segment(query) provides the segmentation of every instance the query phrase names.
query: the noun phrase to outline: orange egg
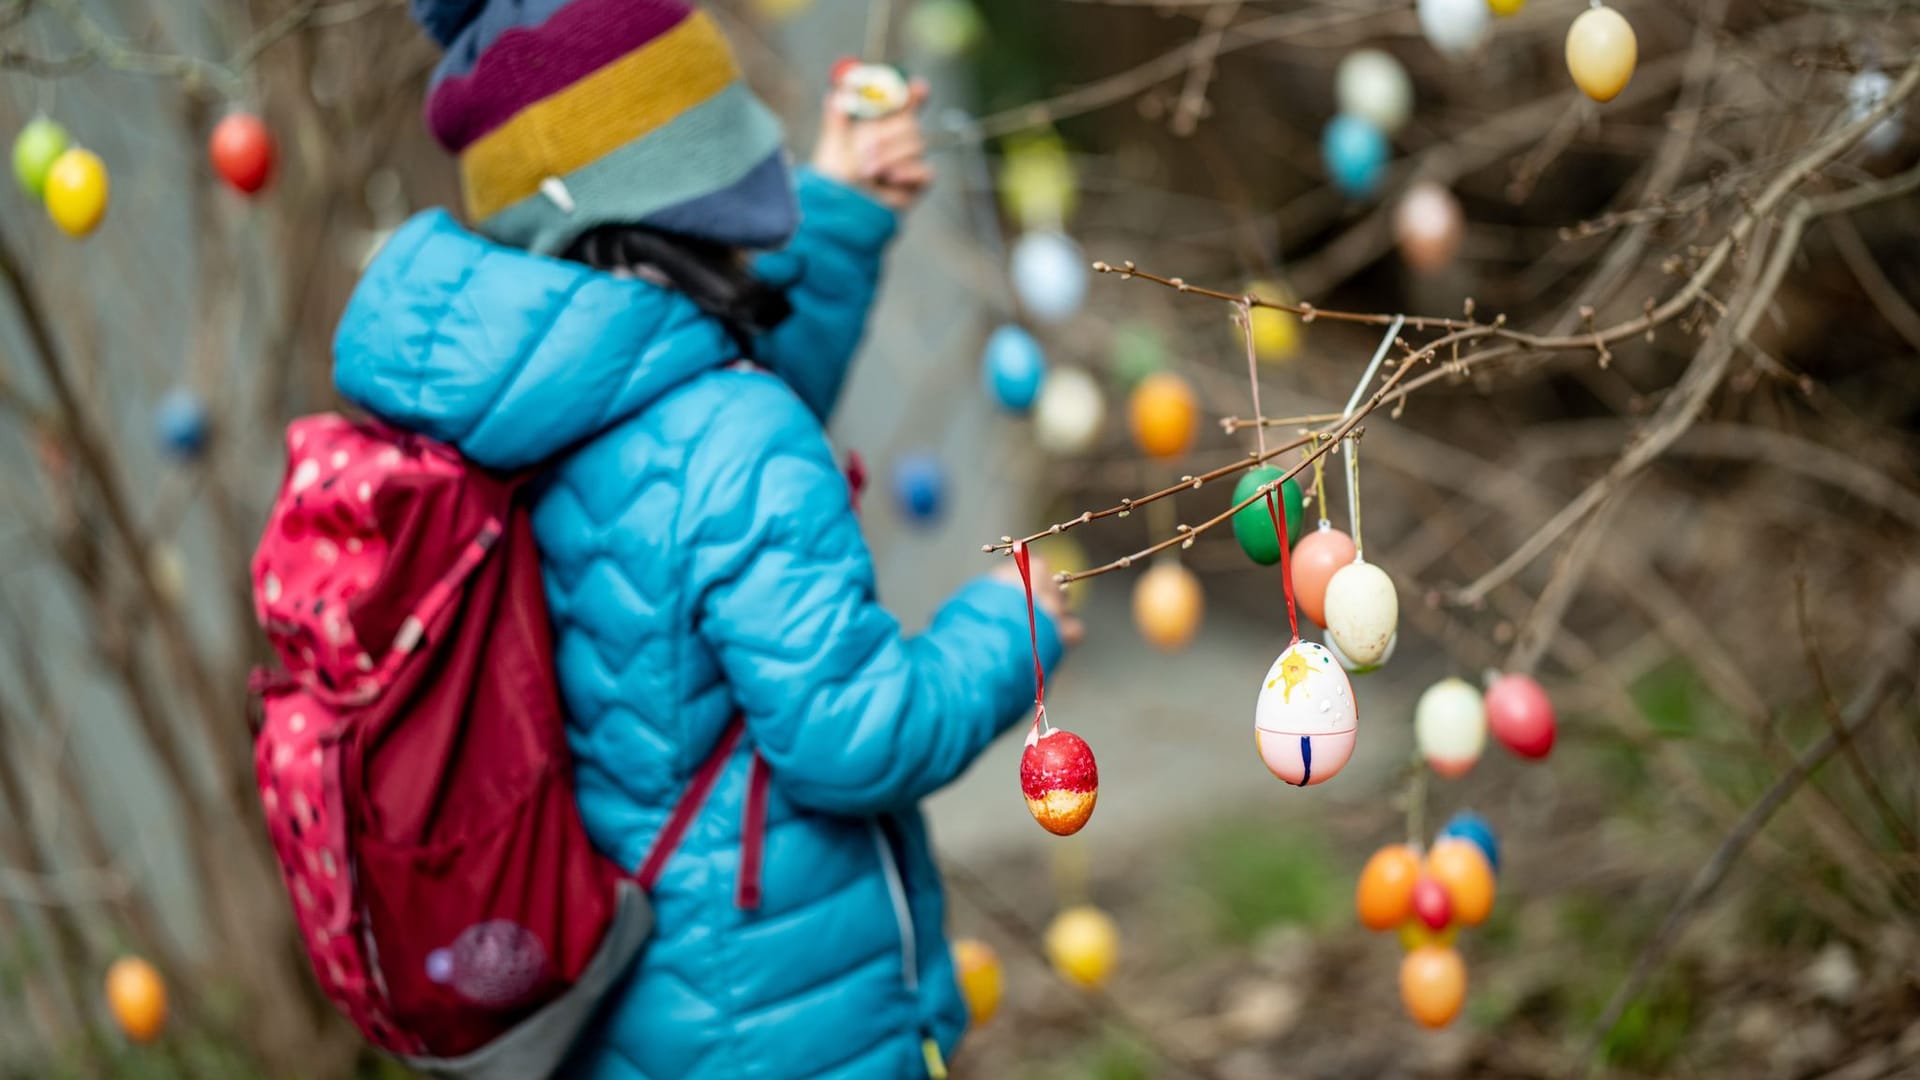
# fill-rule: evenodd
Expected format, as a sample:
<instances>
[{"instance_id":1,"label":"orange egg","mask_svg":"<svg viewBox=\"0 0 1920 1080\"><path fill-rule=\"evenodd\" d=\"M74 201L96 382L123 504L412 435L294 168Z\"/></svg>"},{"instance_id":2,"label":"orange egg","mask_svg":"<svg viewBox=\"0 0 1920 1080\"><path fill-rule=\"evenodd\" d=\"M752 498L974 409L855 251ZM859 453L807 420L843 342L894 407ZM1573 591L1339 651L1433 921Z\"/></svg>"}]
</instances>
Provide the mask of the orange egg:
<instances>
[{"instance_id":1,"label":"orange egg","mask_svg":"<svg viewBox=\"0 0 1920 1080\"><path fill-rule=\"evenodd\" d=\"M1466 972L1463 960L1454 948L1430 943L1415 949L1403 958L1400 973L1400 987L1403 1003L1409 1014L1423 1026L1434 1029L1445 1027L1457 1016L1464 1001L1466 989Z\"/></svg>"},{"instance_id":2,"label":"orange egg","mask_svg":"<svg viewBox=\"0 0 1920 1080\"><path fill-rule=\"evenodd\" d=\"M977 1027L989 1022L996 1013L1002 999L1004 986L1002 967L996 952L986 943L971 938L953 942L952 950L957 979L968 1006L972 1026Z\"/></svg>"},{"instance_id":3,"label":"orange egg","mask_svg":"<svg viewBox=\"0 0 1920 1080\"><path fill-rule=\"evenodd\" d=\"M1186 648L1198 631L1205 607L1204 593L1197 577L1177 562L1161 561L1149 568L1136 584L1132 598L1133 615L1137 627L1147 641L1163 651L1176 652Z\"/></svg>"},{"instance_id":4,"label":"orange egg","mask_svg":"<svg viewBox=\"0 0 1920 1080\"><path fill-rule=\"evenodd\" d=\"M115 962L108 971L105 982L105 991L109 1007L117 1023L131 1040L142 1043L151 1042L159 1036L165 1024L168 1012L167 993L163 980L151 964L137 957L125 957Z\"/></svg>"},{"instance_id":5,"label":"orange egg","mask_svg":"<svg viewBox=\"0 0 1920 1080\"><path fill-rule=\"evenodd\" d=\"M1130 396L1129 410L1132 433L1141 450L1154 457L1169 458L1180 456L1191 446L1196 430L1198 409L1195 396L1185 380L1176 375L1164 372L1152 375L1141 381Z\"/></svg>"},{"instance_id":6,"label":"orange egg","mask_svg":"<svg viewBox=\"0 0 1920 1080\"><path fill-rule=\"evenodd\" d=\"M1350 536L1343 531L1327 526L1306 533L1294 548L1290 564L1296 601L1303 613L1317 625L1325 627L1325 601L1328 585L1336 572L1356 559L1356 547Z\"/></svg>"},{"instance_id":7,"label":"orange egg","mask_svg":"<svg viewBox=\"0 0 1920 1080\"><path fill-rule=\"evenodd\" d=\"M1437 842L1427 854L1425 872L1443 886L1452 902L1452 913L1455 920L1464 926L1475 926L1483 922L1491 912L1495 895L1495 879L1491 868L1483 852L1471 840L1448 838Z\"/></svg>"},{"instance_id":8,"label":"orange egg","mask_svg":"<svg viewBox=\"0 0 1920 1080\"><path fill-rule=\"evenodd\" d=\"M1410 846L1402 844L1384 846L1371 856L1359 876L1355 899L1356 910L1363 925L1375 932L1391 929L1413 917L1412 894L1421 871L1420 859Z\"/></svg>"}]
</instances>

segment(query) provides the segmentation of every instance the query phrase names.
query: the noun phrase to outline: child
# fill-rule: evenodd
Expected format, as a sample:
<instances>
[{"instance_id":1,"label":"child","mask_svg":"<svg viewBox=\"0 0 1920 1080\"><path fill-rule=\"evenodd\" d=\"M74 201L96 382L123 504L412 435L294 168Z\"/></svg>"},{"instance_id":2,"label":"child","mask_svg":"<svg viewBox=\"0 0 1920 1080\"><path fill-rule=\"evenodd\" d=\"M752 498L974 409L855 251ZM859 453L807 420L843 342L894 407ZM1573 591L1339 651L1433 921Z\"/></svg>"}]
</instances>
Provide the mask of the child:
<instances>
[{"instance_id":1,"label":"child","mask_svg":"<svg viewBox=\"0 0 1920 1080\"><path fill-rule=\"evenodd\" d=\"M966 1016L942 933L942 893L916 802L953 779L1033 701L1027 606L1010 568L960 589L919 637L906 637L874 597L873 569L823 428L863 328L895 217L931 180L913 112L866 123L829 115L814 169L789 177L776 120L750 93L713 23L676 0L413 0L416 17L448 50L431 88L426 115L435 135L457 154L476 236L437 210L411 220L381 250L355 293L336 337L336 382L344 396L391 423L451 443L481 466L540 470L532 518L543 561L581 810L595 845L626 868L639 866L691 776L739 714L745 736L652 893L657 923L648 949L575 1051L567 1075L615 1080L750 1077L919 1077L959 1040ZM1051 667L1076 629L1043 586L1036 624L1040 659Z\"/></svg>"}]
</instances>

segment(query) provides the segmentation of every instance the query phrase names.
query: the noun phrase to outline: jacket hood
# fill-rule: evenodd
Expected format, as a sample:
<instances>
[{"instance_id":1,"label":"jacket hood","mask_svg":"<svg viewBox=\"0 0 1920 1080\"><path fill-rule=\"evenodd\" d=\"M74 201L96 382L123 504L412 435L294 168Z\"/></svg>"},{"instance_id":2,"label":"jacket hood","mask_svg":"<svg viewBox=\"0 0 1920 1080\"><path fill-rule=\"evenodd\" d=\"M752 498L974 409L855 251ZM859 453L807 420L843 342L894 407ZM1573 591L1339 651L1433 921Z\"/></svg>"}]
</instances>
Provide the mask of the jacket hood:
<instances>
[{"instance_id":1,"label":"jacket hood","mask_svg":"<svg viewBox=\"0 0 1920 1080\"><path fill-rule=\"evenodd\" d=\"M373 259L347 306L334 341L336 386L346 398L389 423L453 445L483 466L512 469L531 465L634 415L688 380L737 358L738 350L721 326L678 292L496 244L466 230L442 209L418 214L395 232Z\"/></svg>"}]
</instances>

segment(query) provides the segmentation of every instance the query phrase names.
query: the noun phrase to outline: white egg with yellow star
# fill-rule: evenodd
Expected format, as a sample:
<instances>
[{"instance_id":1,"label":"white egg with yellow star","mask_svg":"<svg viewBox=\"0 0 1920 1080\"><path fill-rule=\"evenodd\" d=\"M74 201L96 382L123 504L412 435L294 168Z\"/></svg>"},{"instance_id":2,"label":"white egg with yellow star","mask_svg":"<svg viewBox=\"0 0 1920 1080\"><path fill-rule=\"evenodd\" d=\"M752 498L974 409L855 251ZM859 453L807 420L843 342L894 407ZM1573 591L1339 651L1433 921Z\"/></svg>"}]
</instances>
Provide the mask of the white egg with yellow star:
<instances>
[{"instance_id":1,"label":"white egg with yellow star","mask_svg":"<svg viewBox=\"0 0 1920 1080\"><path fill-rule=\"evenodd\" d=\"M1290 784L1301 787L1322 783L1336 775L1351 758L1357 735L1357 704L1347 675L1329 650L1316 642L1296 641L1280 654L1266 674L1256 703L1256 744L1264 764L1277 777Z\"/></svg>"}]
</instances>

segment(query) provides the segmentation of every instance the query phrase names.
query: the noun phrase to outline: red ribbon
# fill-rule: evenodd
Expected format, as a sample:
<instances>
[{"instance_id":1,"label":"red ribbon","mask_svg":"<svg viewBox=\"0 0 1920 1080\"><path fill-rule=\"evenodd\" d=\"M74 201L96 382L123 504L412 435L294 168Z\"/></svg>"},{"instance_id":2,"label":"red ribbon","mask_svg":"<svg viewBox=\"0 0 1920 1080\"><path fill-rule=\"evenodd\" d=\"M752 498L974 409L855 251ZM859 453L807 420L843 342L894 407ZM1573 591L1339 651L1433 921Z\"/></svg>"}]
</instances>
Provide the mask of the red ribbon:
<instances>
[{"instance_id":1,"label":"red ribbon","mask_svg":"<svg viewBox=\"0 0 1920 1080\"><path fill-rule=\"evenodd\" d=\"M1292 642L1299 642L1300 636L1290 566L1290 537L1288 528L1280 509L1278 495L1279 483L1267 490L1265 500L1275 527L1281 553L1280 563Z\"/></svg>"},{"instance_id":2,"label":"red ribbon","mask_svg":"<svg viewBox=\"0 0 1920 1080\"><path fill-rule=\"evenodd\" d=\"M1030 553L1025 541L1016 541L1012 548L1013 558L1020 573L1025 593L1036 682L1036 712L1034 724L1036 729L1045 717L1044 695L1044 672L1038 647L1036 618L1030 564Z\"/></svg>"}]
</instances>

